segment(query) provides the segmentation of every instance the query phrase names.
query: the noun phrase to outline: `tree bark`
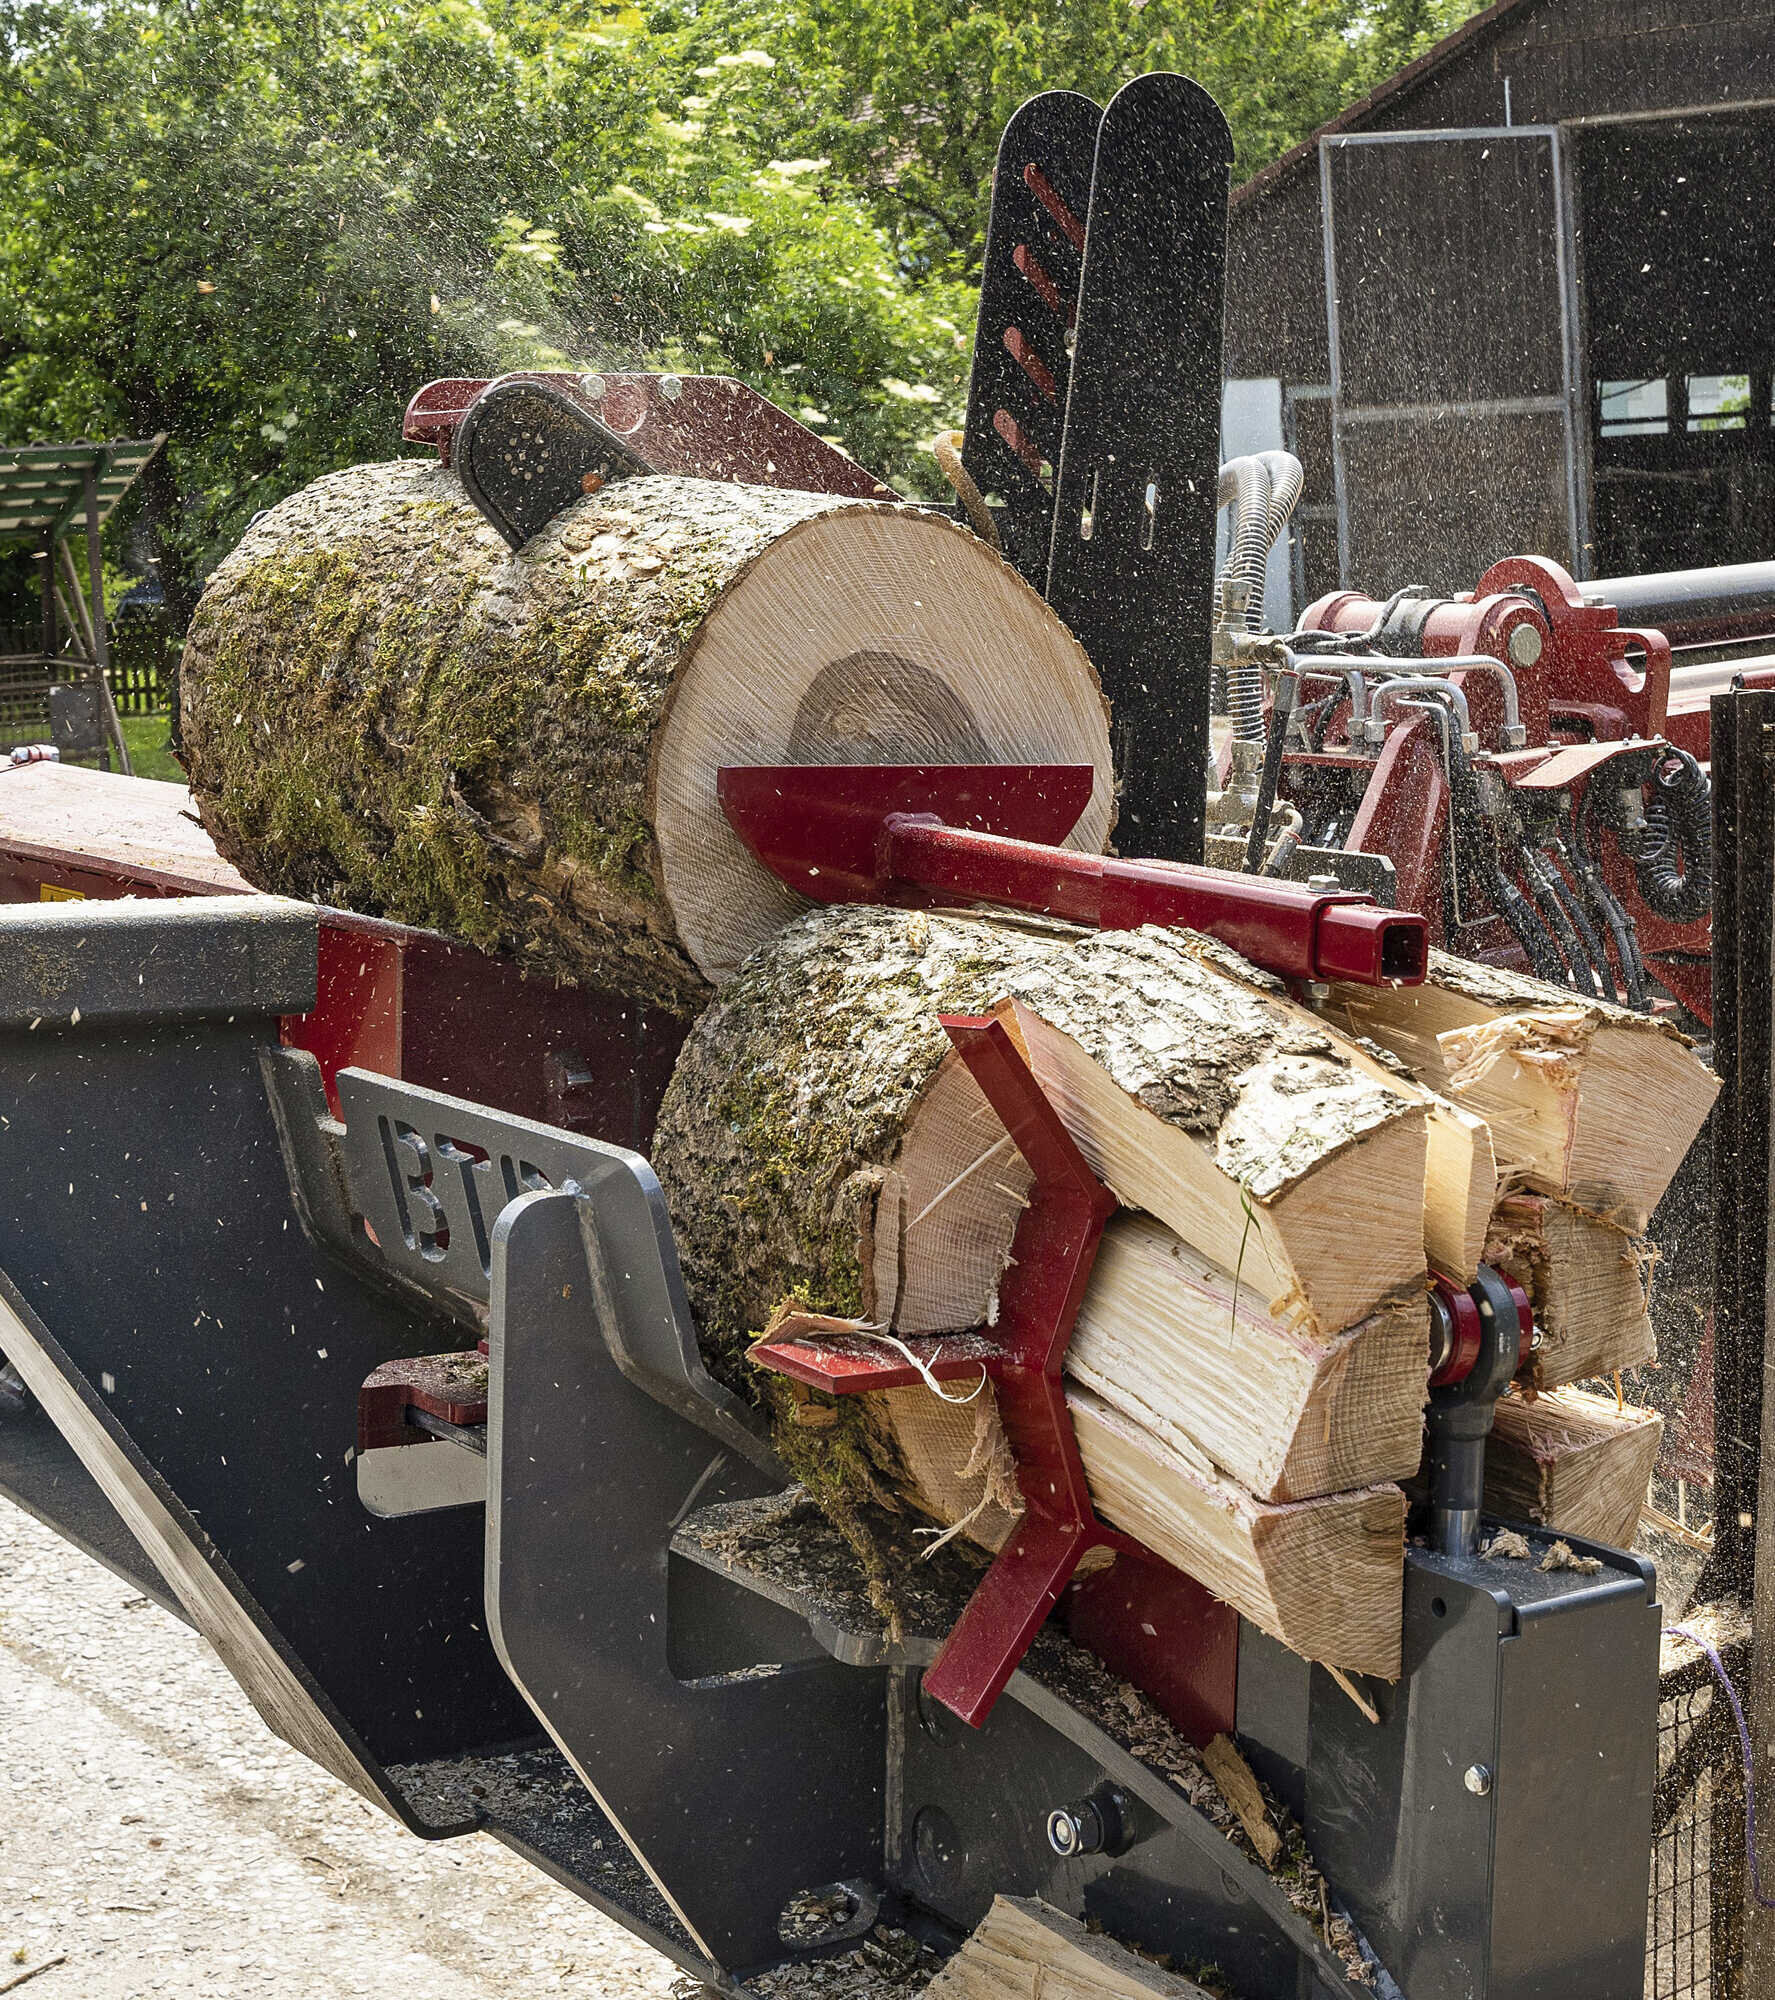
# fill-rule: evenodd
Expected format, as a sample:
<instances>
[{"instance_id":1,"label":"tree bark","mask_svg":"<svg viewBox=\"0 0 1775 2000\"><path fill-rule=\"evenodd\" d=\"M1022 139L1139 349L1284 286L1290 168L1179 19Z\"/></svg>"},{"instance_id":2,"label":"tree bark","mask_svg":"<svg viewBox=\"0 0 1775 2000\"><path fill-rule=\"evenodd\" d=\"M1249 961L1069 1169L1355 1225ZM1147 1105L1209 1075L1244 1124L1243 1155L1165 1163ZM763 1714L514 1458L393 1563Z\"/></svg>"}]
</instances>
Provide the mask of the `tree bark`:
<instances>
[{"instance_id":1,"label":"tree bark","mask_svg":"<svg viewBox=\"0 0 1775 2000\"><path fill-rule=\"evenodd\" d=\"M1122 1199L1153 1211L1116 1224L1087 1294L1068 1402L1098 1513L1192 1574L1297 1651L1363 1672L1397 1672L1404 1502L1386 1476L1416 1469L1427 1362L1423 1235L1426 1114L1421 1092L1397 1090L1305 1013L1241 975L1228 955L1184 932L1081 933L972 916L860 908L810 913L753 956L690 1034L663 1106L654 1152L711 1368L772 1402L783 1455L842 1523L854 1531L861 1499L910 1508L992 1549L1010 1533L1023 1502L990 1387L914 1388L832 1401L745 1365L754 1334L861 1338L992 1328L996 1294L1032 1177L938 1022L943 1011L1005 1013L1075 1139Z\"/></svg>"},{"instance_id":2,"label":"tree bark","mask_svg":"<svg viewBox=\"0 0 1775 2000\"><path fill-rule=\"evenodd\" d=\"M714 793L722 763L1067 762L1093 765L1098 785L1071 843L1100 850L1112 813L1105 707L1088 661L1057 618L985 544L936 515L909 507L679 478L634 477L587 496L514 555L437 464L403 460L335 473L270 510L214 574L194 618L180 673L184 754L205 822L223 855L259 886L427 926L518 958L526 970L607 985L679 1011L693 1011L753 946L806 904L755 863L727 825Z\"/></svg>"},{"instance_id":3,"label":"tree bark","mask_svg":"<svg viewBox=\"0 0 1775 2000\"><path fill-rule=\"evenodd\" d=\"M1031 1175L940 1027L939 1013L1002 1011L1084 1154L1127 1206L1144 1208L1236 1280L1242 1297L1305 1336L1333 1333L1422 1290L1426 1114L1421 1094L1380 1081L1308 1013L1219 969L1231 956L1183 931L1088 933L979 917L859 907L810 913L759 952L692 1029L662 1106L653 1159L673 1212L688 1284L714 1368L735 1380L735 1361L785 1301L903 1332L946 1332L987 1324Z\"/></svg>"}]
</instances>

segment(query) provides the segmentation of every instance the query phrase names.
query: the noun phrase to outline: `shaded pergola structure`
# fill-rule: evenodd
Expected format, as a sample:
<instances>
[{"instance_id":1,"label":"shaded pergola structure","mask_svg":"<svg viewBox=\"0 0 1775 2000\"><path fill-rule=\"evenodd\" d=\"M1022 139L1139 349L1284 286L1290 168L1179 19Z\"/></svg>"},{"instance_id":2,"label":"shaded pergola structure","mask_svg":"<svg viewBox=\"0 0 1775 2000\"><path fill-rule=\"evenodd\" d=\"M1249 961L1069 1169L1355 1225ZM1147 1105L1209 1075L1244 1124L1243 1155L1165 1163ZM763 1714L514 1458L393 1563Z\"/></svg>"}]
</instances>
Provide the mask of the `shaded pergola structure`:
<instances>
[{"instance_id":1,"label":"shaded pergola structure","mask_svg":"<svg viewBox=\"0 0 1775 2000\"><path fill-rule=\"evenodd\" d=\"M26 544L40 566L41 636L36 650L0 654L0 746L50 734L50 688L69 684L91 688L101 726L123 772L131 767L108 681L109 641L102 589L101 532L106 520L164 443L164 434L141 440L0 445L0 546ZM75 531L85 534L87 576L83 583L67 540Z\"/></svg>"}]
</instances>

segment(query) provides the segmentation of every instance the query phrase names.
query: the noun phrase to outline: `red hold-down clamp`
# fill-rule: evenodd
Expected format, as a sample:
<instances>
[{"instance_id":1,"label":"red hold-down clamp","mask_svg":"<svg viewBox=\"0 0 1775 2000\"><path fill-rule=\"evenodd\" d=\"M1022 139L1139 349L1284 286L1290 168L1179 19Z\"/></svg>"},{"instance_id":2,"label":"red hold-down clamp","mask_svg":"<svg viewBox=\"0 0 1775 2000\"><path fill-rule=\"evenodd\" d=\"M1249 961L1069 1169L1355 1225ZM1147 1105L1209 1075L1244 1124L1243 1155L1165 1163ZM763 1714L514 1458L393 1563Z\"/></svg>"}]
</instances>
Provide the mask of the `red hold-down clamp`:
<instances>
[{"instance_id":1,"label":"red hold-down clamp","mask_svg":"<svg viewBox=\"0 0 1775 2000\"><path fill-rule=\"evenodd\" d=\"M978 1380L982 1369L995 1383L1004 1431L1016 1457L1026 1512L980 1583L922 1682L925 1690L973 1726L982 1724L1084 1555L1095 1546L1143 1554L1139 1544L1099 1522L1093 1509L1061 1378L1062 1362L1106 1222L1116 1209L1115 1197L1085 1161L1001 1022L979 1017L943 1016L944 1028L1035 1174L1031 1199L1020 1220L1000 1292L998 1321L991 1336L927 1337L903 1343L927 1360L934 1378ZM893 1349L860 1336L834 1343L795 1339L757 1344L752 1357L760 1364L837 1395L910 1386L921 1374Z\"/></svg>"},{"instance_id":2,"label":"red hold-down clamp","mask_svg":"<svg viewBox=\"0 0 1775 2000\"><path fill-rule=\"evenodd\" d=\"M1454 1386L1466 1380L1479 1360L1484 1334L1480 1300L1475 1290L1434 1272L1431 1296L1431 1342L1429 1386L1434 1389ZM1529 1362L1535 1342L1534 1312L1526 1292L1515 1280L1496 1272L1490 1274L1491 1282L1504 1284L1516 1311L1518 1330L1517 1358L1512 1373Z\"/></svg>"},{"instance_id":3,"label":"red hold-down clamp","mask_svg":"<svg viewBox=\"0 0 1775 2000\"><path fill-rule=\"evenodd\" d=\"M1212 935L1264 969L1283 977L1370 985L1422 983L1427 968L1428 928L1422 915L1381 909L1363 894L1315 892L1290 883L1159 860L1119 859L1058 847L1089 801L1095 773L1087 765L724 767L718 774L718 796L729 822L753 855L786 885L813 901L886 903L913 907L986 902L1107 929L1185 925Z\"/></svg>"}]
</instances>

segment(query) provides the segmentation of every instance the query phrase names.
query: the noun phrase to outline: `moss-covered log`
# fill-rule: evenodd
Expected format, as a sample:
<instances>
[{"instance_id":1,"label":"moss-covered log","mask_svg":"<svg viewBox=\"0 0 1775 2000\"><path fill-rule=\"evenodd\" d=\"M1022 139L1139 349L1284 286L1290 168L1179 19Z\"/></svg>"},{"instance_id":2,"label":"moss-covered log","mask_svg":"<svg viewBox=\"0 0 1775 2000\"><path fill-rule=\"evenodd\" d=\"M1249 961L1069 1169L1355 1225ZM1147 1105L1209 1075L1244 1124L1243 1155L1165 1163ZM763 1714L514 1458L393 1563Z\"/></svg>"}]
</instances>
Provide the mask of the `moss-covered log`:
<instances>
[{"instance_id":1,"label":"moss-covered log","mask_svg":"<svg viewBox=\"0 0 1775 2000\"><path fill-rule=\"evenodd\" d=\"M805 905L757 866L728 828L714 795L722 763L1056 761L1093 764L1098 785L1072 842L1099 850L1113 813L1105 709L1088 661L1057 618L990 549L940 516L905 507L670 477L630 478L585 498L514 555L437 464L405 460L335 473L269 511L216 571L193 622L181 670L182 729L193 789L218 849L258 886L436 928L519 959L528 970L614 986L685 1012L695 1008L759 940Z\"/></svg>"},{"instance_id":2,"label":"moss-covered log","mask_svg":"<svg viewBox=\"0 0 1775 2000\"><path fill-rule=\"evenodd\" d=\"M1099 934L965 915L854 908L808 913L757 952L691 1031L663 1104L653 1158L671 1205L688 1282L715 1368L737 1381L736 1359L786 1300L908 1332L945 1332L991 1321L999 1276L1031 1181L1028 1169L939 1025L940 1013L1001 1010L1091 1163L1127 1205L1146 1209L1229 1274L1258 1306L1296 1325L1329 1334L1422 1287L1426 1112L1421 1092L1380 1081L1373 1066L1305 1012L1236 975L1243 963L1190 933L1149 930Z\"/></svg>"}]
</instances>

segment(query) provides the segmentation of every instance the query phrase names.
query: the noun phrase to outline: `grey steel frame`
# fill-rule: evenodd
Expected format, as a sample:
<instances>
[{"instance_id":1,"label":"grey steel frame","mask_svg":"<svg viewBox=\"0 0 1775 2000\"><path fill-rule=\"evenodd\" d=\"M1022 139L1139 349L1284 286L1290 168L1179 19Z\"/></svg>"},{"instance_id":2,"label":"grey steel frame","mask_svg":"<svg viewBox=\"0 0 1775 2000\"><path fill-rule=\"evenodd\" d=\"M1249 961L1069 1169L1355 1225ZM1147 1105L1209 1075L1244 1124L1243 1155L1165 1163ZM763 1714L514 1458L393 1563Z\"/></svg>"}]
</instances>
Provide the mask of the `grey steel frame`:
<instances>
[{"instance_id":1,"label":"grey steel frame","mask_svg":"<svg viewBox=\"0 0 1775 2000\"><path fill-rule=\"evenodd\" d=\"M1329 357L1333 406L1332 437L1336 485L1340 580L1347 589L1360 583L1350 575L1349 501L1343 443L1344 425L1435 414L1471 415L1560 414L1563 420L1568 523L1575 575L1581 580L1591 575L1588 488L1577 447L1578 405L1586 384L1579 342L1580 309L1576 276L1570 178L1559 126L1466 127L1325 136L1320 142L1320 187ZM1331 156L1334 151L1373 146L1485 140L1513 142L1544 139L1550 147L1557 222L1555 254L1562 308L1562 350L1566 382L1563 396L1500 399L1466 404L1434 404L1347 409L1343 397Z\"/></svg>"}]
</instances>

